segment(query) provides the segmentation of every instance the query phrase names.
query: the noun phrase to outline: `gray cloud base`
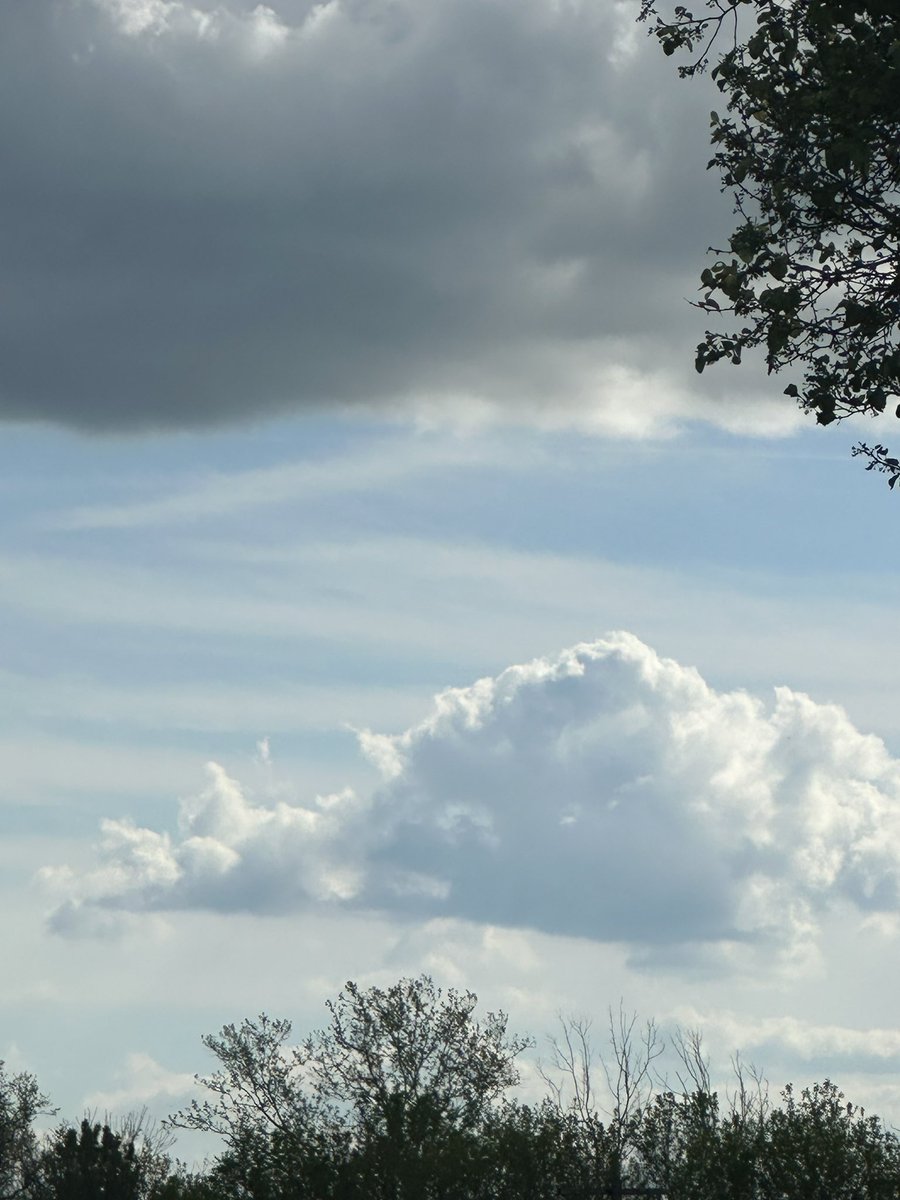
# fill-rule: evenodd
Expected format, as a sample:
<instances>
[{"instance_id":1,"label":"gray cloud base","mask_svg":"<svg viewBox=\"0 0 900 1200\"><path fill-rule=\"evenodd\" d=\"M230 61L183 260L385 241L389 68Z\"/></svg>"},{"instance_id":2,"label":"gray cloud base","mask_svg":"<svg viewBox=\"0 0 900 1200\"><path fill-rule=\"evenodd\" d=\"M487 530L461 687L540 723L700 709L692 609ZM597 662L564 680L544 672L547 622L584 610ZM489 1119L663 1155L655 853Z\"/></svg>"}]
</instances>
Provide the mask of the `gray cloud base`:
<instances>
[{"instance_id":1,"label":"gray cloud base","mask_svg":"<svg viewBox=\"0 0 900 1200\"><path fill-rule=\"evenodd\" d=\"M0 22L0 122L6 184L0 197L0 416L108 429L197 425L310 406L357 404L476 407L651 431L668 409L683 407L694 330L683 296L690 289L712 227L721 222L714 189L703 174L706 102L701 89L680 85L636 32L630 4L553 4L543 0L333 0L326 4L216 5L170 0L34 0L5 7ZM666 374L677 356L685 371Z\"/></svg>"},{"instance_id":2,"label":"gray cloud base","mask_svg":"<svg viewBox=\"0 0 900 1200\"><path fill-rule=\"evenodd\" d=\"M444 916L630 944L638 962L663 964L676 946L695 944L720 957L751 960L754 948L793 964L815 952L821 919L835 905L849 906L863 920L876 913L896 918L900 904L900 765L877 738L858 733L841 710L779 688L771 706L742 692L715 693L694 670L659 657L633 636L622 633L442 694L428 718L399 736L361 733L361 747L383 774L385 783L366 799L347 791L303 806L271 796L253 799L213 764L208 790L182 805L177 837L117 821L104 822L99 864L85 875L50 867L42 875L59 899L50 926L60 933L109 932L119 914L196 909L280 914L325 907L378 909L408 920Z\"/></svg>"}]
</instances>

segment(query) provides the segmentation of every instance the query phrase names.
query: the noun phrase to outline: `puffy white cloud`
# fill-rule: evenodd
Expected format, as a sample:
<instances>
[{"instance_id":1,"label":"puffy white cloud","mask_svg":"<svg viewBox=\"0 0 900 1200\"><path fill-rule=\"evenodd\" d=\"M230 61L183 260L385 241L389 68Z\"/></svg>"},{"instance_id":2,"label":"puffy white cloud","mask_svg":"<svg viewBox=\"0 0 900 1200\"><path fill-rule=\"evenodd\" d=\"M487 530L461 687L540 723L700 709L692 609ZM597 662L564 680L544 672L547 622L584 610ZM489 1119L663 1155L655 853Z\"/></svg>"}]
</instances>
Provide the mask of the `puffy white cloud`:
<instances>
[{"instance_id":1,"label":"puffy white cloud","mask_svg":"<svg viewBox=\"0 0 900 1200\"><path fill-rule=\"evenodd\" d=\"M119 428L195 425L299 407L361 404L444 419L511 419L630 436L671 434L686 419L705 418L730 429L785 433L799 418L775 388L774 400L733 396L749 377L695 378L691 350L702 331L683 298L694 291L705 248L730 218L707 172L707 85L681 85L655 45L635 33L633 4L527 0L234 0L29 0L0 14L0 129L11 186L0 199L4 321L0 325L0 416ZM714 402L725 385L732 403Z\"/></svg>"},{"instance_id":2,"label":"puffy white cloud","mask_svg":"<svg viewBox=\"0 0 900 1200\"><path fill-rule=\"evenodd\" d=\"M690 1013L691 1026L699 1027L727 1040L732 1045L754 1048L777 1042L805 1058L825 1055L858 1059L865 1058L900 1061L900 1030L879 1028L861 1029L833 1025L823 1026L804 1022L794 1017L777 1017L751 1021L727 1014L717 1014L711 1017L702 1013Z\"/></svg>"},{"instance_id":3,"label":"puffy white cloud","mask_svg":"<svg viewBox=\"0 0 900 1200\"><path fill-rule=\"evenodd\" d=\"M104 821L97 868L81 876L57 867L43 872L62 900L50 922L62 934L121 913L191 909L277 913L323 905L374 908L417 919L447 916L509 929L525 928L630 945L637 961L664 962L675 946L682 962L691 943L706 963L751 961L755 950L797 961L814 951L821 919L837 903L886 928L900 911L900 766L878 738L859 733L841 710L780 687L769 703L740 691L717 693L694 670L659 656L633 636L619 633L439 694L428 717L397 736L362 732L359 744L382 774L383 783L364 798L347 791L300 805L275 796L253 797L212 763L208 789L181 804L177 835L144 829L122 820Z\"/></svg>"},{"instance_id":4,"label":"puffy white cloud","mask_svg":"<svg viewBox=\"0 0 900 1200\"><path fill-rule=\"evenodd\" d=\"M353 792L318 798L310 808L279 802L267 807L253 804L217 764L209 763L209 787L181 804L178 838L134 826L129 820L103 820L98 848L99 867L77 880L69 868L44 868L40 877L45 886L63 894L74 893L51 916L51 927L57 932L106 933L114 924L116 911L140 912L181 908L282 912L309 901L351 900L360 890L358 872L344 842L357 806Z\"/></svg>"},{"instance_id":5,"label":"puffy white cloud","mask_svg":"<svg viewBox=\"0 0 900 1200\"><path fill-rule=\"evenodd\" d=\"M715 1009L676 1005L668 1018L676 1025L701 1032L705 1049L721 1071L729 1059L737 1053L741 1061L770 1071L775 1063L779 1070L771 1082L781 1084L790 1079L809 1080L811 1065L820 1077L838 1078L856 1098L857 1090L850 1082L863 1074L862 1090L872 1095L874 1090L883 1088L885 1074L895 1075L900 1063L900 1032L895 1028L870 1025L863 1027L832 1023L826 1024L792 1015L754 1016L727 1008ZM896 1094L887 1101L886 1108L893 1109L896 1104Z\"/></svg>"},{"instance_id":6,"label":"puffy white cloud","mask_svg":"<svg viewBox=\"0 0 900 1200\"><path fill-rule=\"evenodd\" d=\"M125 35L136 36L148 33L160 34L170 28L169 21L173 13L182 11L182 7L172 0L95 0L96 6L107 12Z\"/></svg>"},{"instance_id":7,"label":"puffy white cloud","mask_svg":"<svg viewBox=\"0 0 900 1200\"><path fill-rule=\"evenodd\" d=\"M197 1090L195 1077L192 1073L170 1071L145 1052L137 1051L128 1054L117 1085L113 1090L90 1093L85 1099L85 1110L91 1112L97 1112L119 1116L129 1112L138 1112L144 1107L161 1101L171 1107L189 1097Z\"/></svg>"}]
</instances>

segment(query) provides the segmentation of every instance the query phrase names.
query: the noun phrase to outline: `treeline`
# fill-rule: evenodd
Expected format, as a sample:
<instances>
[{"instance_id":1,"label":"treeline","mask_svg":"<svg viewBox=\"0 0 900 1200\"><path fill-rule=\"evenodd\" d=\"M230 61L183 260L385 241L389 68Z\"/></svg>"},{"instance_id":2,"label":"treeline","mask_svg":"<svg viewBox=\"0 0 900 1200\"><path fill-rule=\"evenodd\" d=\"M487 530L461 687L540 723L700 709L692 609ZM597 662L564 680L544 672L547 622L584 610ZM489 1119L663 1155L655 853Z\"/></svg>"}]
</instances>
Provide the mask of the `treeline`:
<instances>
[{"instance_id":1,"label":"treeline","mask_svg":"<svg viewBox=\"0 0 900 1200\"><path fill-rule=\"evenodd\" d=\"M641 1194L676 1200L884 1200L900 1198L900 1141L880 1120L855 1107L828 1081L796 1094L788 1086L774 1104L760 1076L737 1065L733 1086L722 1095L712 1088L698 1036L678 1036L675 1086L656 1076L662 1043L652 1023L641 1030L621 1013L611 1024L608 1052L595 1060L586 1023L563 1021L549 1064L541 1069L547 1092L542 1100L527 1104L511 1095L520 1078L515 1062L532 1041L509 1036L503 1012L477 1017L475 995L442 990L424 976L365 991L352 983L328 1005L328 1025L293 1046L290 1023L262 1016L203 1039L219 1063L213 1074L199 1080L205 1097L168 1119L166 1127L218 1134L217 1151L200 1171L191 1171L169 1157L164 1136L133 1118L116 1127L88 1119L41 1136L36 1128L49 1109L32 1075L0 1073L0 1200L580 1200Z\"/></svg>"}]
</instances>

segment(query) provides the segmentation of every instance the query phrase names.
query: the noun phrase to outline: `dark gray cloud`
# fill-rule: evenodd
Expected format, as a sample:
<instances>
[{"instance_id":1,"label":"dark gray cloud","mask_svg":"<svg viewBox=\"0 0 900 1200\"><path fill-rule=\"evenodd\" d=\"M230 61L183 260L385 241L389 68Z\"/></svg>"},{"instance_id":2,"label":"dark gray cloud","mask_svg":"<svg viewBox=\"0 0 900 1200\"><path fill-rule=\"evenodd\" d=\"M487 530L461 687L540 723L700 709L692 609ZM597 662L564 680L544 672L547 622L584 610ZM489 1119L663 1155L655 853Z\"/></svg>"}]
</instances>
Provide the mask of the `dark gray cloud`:
<instances>
[{"instance_id":1,"label":"dark gray cloud","mask_svg":"<svg viewBox=\"0 0 900 1200\"><path fill-rule=\"evenodd\" d=\"M0 22L0 136L4 149L4 186L0 195L0 415L102 428L192 425L305 406L353 403L484 406L641 432L682 413L695 324L681 298L691 287L711 231L727 214L703 168L706 156L704 87L682 84L633 22L635 4L540 0L276 0L270 7L175 0L31 0L4 7ZM685 362L673 375L664 364L679 353Z\"/></svg>"}]
</instances>

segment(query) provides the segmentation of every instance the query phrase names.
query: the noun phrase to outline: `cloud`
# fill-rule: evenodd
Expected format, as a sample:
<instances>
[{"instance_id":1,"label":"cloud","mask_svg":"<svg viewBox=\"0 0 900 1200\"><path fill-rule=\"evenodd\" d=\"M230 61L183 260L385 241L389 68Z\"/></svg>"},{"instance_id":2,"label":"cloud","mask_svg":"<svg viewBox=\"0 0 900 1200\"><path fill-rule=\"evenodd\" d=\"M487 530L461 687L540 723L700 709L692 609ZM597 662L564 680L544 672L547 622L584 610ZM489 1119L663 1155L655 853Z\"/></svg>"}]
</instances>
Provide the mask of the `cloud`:
<instances>
[{"instance_id":1,"label":"cloud","mask_svg":"<svg viewBox=\"0 0 900 1200\"><path fill-rule=\"evenodd\" d=\"M196 426L309 407L362 406L434 419L509 419L624 436L668 435L691 417L750 432L786 432L800 419L782 399L736 398L748 379L695 380L690 350L702 332L682 298L694 292L705 247L729 216L705 170L706 85L684 86L634 25L634 5L522 0L276 0L268 6L245 0L31 0L5 8L0 19L0 126L9 185L0 198L0 255L4 264L0 329L0 417L118 430Z\"/></svg>"},{"instance_id":2,"label":"cloud","mask_svg":"<svg viewBox=\"0 0 900 1200\"><path fill-rule=\"evenodd\" d=\"M100 867L77 881L68 868L46 868L40 875L45 884L61 892L73 891L73 896L56 907L49 924L56 933L106 933L114 925L118 911L147 912L180 908L272 912L290 911L310 902L325 903L352 899L359 891L358 874L351 863L343 835L352 823L356 802L352 791L319 798L311 808L280 802L268 808L249 803L239 786L215 763L208 764L209 788L181 804L178 838L137 826L127 820L103 820L99 845Z\"/></svg>"},{"instance_id":3,"label":"cloud","mask_svg":"<svg viewBox=\"0 0 900 1200\"><path fill-rule=\"evenodd\" d=\"M141 1109L155 1102L163 1101L169 1107L195 1093L197 1089L194 1074L172 1071L166 1068L144 1051L128 1053L123 1069L119 1073L119 1086L113 1090L92 1092L85 1099L85 1111L120 1117L127 1113L140 1113Z\"/></svg>"},{"instance_id":4,"label":"cloud","mask_svg":"<svg viewBox=\"0 0 900 1200\"><path fill-rule=\"evenodd\" d=\"M128 529L200 522L288 504L303 504L327 496L364 494L368 499L385 490L420 478L433 479L436 472L457 470L463 473L489 469L495 472L544 464L546 458L539 449L491 447L470 439L435 439L419 435L408 438L376 438L362 451L271 466L239 469L190 477L189 482L166 483L159 496L144 501L125 500L116 504L78 506L43 519L44 528L66 530Z\"/></svg>"},{"instance_id":5,"label":"cloud","mask_svg":"<svg viewBox=\"0 0 900 1200\"><path fill-rule=\"evenodd\" d=\"M104 929L120 915L200 909L265 914L353 908L385 911L409 921L443 916L506 928L522 928L628 945L637 964L684 959L692 945L700 962L749 961L756 952L798 964L816 950L821 921L834 906L845 906L889 938L900 910L900 766L878 738L859 733L841 710L780 687L770 703L743 692L716 692L692 669L660 657L630 634L617 634L440 694L424 721L395 736L362 731L359 744L383 778L366 798L347 790L300 805L278 793L254 797L212 763L206 790L181 803L177 834L142 828L124 819L103 821L95 869L44 868L42 879L58 896L50 927L62 935Z\"/></svg>"},{"instance_id":6,"label":"cloud","mask_svg":"<svg viewBox=\"0 0 900 1200\"><path fill-rule=\"evenodd\" d=\"M813 1061L832 1064L830 1069L841 1068L843 1074L849 1065L871 1071L896 1071L900 1063L900 1032L895 1028L858 1028L841 1025L822 1025L789 1016L752 1018L729 1011L705 1011L684 1007L675 1013L683 1027L700 1030L715 1049L732 1053L739 1048L742 1055L749 1054L753 1059L775 1057L782 1063L801 1064Z\"/></svg>"}]
</instances>

